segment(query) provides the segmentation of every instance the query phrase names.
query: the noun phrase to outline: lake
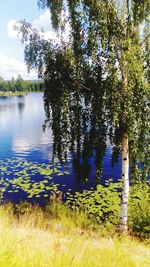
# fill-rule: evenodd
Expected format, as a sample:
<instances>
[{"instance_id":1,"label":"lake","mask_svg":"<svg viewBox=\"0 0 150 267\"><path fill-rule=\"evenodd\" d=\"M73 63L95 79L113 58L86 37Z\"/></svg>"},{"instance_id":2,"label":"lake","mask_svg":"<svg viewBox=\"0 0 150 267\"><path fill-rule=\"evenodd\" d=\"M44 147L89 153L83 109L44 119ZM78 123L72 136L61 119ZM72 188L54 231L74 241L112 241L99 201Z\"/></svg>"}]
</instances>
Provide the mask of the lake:
<instances>
[{"instance_id":1,"label":"lake","mask_svg":"<svg viewBox=\"0 0 150 267\"><path fill-rule=\"evenodd\" d=\"M53 156L53 139L52 132L50 128L43 131L43 125L45 117L43 98L43 93L31 93L21 97L0 97L0 144L1 176L1 180L16 179L17 170L18 172L19 179L24 179L22 173L19 174L21 166L21 162L25 162L22 164L34 163L38 165L43 164L43 166L52 166L55 167L55 164L52 164ZM95 185L97 181L95 179L95 157L93 151L93 155L89 157L88 161L82 164L82 158L80 161L80 170L76 169L71 154L68 157L68 163L64 163L62 167L56 159L56 167L60 170L59 175L53 174L53 182L60 185L60 189L64 191L71 190L74 192L89 188ZM103 168L101 181L103 184L106 179L113 178L115 181L121 177L121 164L120 157L112 168L111 157L112 151L108 141L106 152L102 162ZM17 190L14 193L12 187L10 191L10 186L7 186L7 189L4 194L4 199L15 201L25 200L27 196L23 191ZM34 170L34 180L39 179L38 172L32 167ZM15 159L17 162L18 166L15 171ZM89 177L86 176L88 172ZM6 166L6 161L7 163L7 169ZM12 164L13 168L11 169ZM40 171L42 173L41 168ZM49 167L42 167L47 168Z\"/></svg>"}]
</instances>

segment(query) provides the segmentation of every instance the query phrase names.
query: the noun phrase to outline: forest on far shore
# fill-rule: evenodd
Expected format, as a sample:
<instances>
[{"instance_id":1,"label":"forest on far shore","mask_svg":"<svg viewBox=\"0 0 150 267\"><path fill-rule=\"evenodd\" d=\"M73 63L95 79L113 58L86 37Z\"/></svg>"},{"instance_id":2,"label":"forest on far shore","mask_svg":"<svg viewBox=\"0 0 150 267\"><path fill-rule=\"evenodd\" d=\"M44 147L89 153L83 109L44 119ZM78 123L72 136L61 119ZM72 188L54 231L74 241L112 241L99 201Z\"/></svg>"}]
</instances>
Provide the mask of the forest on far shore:
<instances>
[{"instance_id":1,"label":"forest on far shore","mask_svg":"<svg viewBox=\"0 0 150 267\"><path fill-rule=\"evenodd\" d=\"M16 79L13 76L11 80L4 80L0 75L0 92L27 92L36 91L44 91L44 82L41 80L23 80L23 79L19 73Z\"/></svg>"}]
</instances>

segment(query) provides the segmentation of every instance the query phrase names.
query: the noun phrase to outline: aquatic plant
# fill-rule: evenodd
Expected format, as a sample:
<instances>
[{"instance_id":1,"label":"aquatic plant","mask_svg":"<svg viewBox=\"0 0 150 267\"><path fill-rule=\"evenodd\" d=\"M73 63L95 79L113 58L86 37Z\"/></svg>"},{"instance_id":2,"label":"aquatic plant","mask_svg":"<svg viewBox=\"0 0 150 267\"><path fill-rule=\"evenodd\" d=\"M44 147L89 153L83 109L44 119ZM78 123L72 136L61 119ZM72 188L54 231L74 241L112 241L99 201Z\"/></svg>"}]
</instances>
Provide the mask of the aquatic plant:
<instances>
[{"instance_id":1,"label":"aquatic plant","mask_svg":"<svg viewBox=\"0 0 150 267\"><path fill-rule=\"evenodd\" d=\"M16 158L17 159L12 159L0 160L0 188L1 200L5 198L6 193L8 194L15 193L19 195L25 194L27 199L39 198L43 197L44 198L48 198L50 194L51 190L58 191L58 185L54 183L53 178L55 176L59 176L69 173L65 170L62 170L62 167L56 163L55 166L53 164L45 163L40 164L36 162L30 162L24 159Z\"/></svg>"}]
</instances>

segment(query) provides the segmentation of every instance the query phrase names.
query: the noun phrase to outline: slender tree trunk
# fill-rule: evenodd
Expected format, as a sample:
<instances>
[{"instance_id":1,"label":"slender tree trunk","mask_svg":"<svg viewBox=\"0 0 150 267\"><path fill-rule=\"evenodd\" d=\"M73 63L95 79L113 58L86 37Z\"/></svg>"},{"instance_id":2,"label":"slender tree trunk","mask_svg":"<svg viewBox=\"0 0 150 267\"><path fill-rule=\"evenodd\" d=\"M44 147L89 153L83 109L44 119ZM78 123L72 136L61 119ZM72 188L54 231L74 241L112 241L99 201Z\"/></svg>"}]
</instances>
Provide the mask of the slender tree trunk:
<instances>
[{"instance_id":1,"label":"slender tree trunk","mask_svg":"<svg viewBox=\"0 0 150 267\"><path fill-rule=\"evenodd\" d=\"M122 138L121 147L122 145L122 184L123 182L122 191L122 199L121 203L120 220L120 231L122 232L126 232L128 229L128 206L129 188L129 152L128 139L128 135L126 134L124 134Z\"/></svg>"}]
</instances>

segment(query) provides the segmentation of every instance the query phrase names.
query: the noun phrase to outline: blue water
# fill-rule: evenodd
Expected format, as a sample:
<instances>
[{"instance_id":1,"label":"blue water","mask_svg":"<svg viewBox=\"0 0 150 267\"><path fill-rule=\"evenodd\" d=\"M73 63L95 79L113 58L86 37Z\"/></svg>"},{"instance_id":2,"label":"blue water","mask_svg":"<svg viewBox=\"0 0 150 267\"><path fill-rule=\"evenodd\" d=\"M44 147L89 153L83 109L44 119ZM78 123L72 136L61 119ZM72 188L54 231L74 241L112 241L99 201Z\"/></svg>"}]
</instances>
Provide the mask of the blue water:
<instances>
[{"instance_id":1,"label":"blue water","mask_svg":"<svg viewBox=\"0 0 150 267\"><path fill-rule=\"evenodd\" d=\"M45 133L42 126L44 122L45 118L43 103L43 93L31 93L27 95L20 97L0 97L0 160L19 158L25 159L32 162L43 163L51 163L53 154L52 152L53 144L52 132L51 129L46 129ZM75 173L72 162L72 157L68 155L68 169L69 175L58 176L54 177L54 182L58 183L63 190L73 189L73 191L82 190L85 188L89 188L95 185L95 180L94 176L95 172L95 163L94 152L89 161L89 164L91 169L90 174L89 181L84 181ZM108 142L105 155L103 161L102 183L107 179L112 178L116 180L121 177L121 166L120 157L117 163L112 168L111 159L111 148ZM81 166L81 173L83 168L86 172L86 166Z\"/></svg>"}]
</instances>

